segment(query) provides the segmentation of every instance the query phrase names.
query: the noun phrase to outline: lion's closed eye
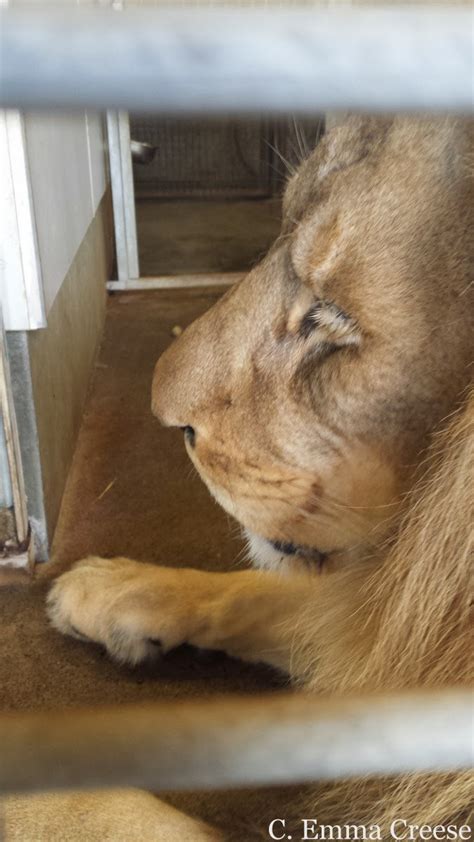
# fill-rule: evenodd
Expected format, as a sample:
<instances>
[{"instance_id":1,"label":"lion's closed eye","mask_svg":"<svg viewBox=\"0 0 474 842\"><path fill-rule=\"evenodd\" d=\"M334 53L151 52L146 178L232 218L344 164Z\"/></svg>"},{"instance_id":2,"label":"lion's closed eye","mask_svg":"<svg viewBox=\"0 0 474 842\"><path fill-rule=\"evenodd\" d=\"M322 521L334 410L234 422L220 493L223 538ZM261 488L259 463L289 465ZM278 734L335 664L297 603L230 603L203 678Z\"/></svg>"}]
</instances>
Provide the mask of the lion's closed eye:
<instances>
[{"instance_id":1,"label":"lion's closed eye","mask_svg":"<svg viewBox=\"0 0 474 842\"><path fill-rule=\"evenodd\" d=\"M317 300L307 311L301 320L299 331L300 336L307 338L316 333L322 336L326 336L328 341L336 345L359 344L360 340L360 333L356 321L348 315L335 304L324 300Z\"/></svg>"},{"instance_id":2,"label":"lion's closed eye","mask_svg":"<svg viewBox=\"0 0 474 842\"><path fill-rule=\"evenodd\" d=\"M322 300L315 300L308 306L308 302L298 302L293 309L288 320L288 332L298 339L310 344L310 346L325 356L347 346L359 346L361 342L361 332L356 321L333 302Z\"/></svg>"}]
</instances>

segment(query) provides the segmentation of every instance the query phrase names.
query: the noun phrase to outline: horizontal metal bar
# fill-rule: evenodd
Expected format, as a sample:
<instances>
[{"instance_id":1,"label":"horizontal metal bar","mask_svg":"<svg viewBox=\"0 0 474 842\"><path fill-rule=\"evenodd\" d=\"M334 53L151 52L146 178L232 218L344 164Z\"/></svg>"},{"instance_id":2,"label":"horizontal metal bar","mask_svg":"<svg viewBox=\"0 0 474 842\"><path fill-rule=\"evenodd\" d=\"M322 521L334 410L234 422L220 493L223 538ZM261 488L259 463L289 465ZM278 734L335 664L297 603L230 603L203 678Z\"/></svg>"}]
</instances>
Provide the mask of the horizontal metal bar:
<instances>
[{"instance_id":1,"label":"horizontal metal bar","mask_svg":"<svg viewBox=\"0 0 474 842\"><path fill-rule=\"evenodd\" d=\"M232 785L287 782L412 771L454 770L469 767L472 761L472 693L460 689L379 696L324 698L301 695L277 695L260 698L231 698L165 703L152 706L123 705L119 707L0 715L0 792L9 792L88 787L140 786L160 790L182 788L220 788Z\"/></svg>"},{"instance_id":2,"label":"horizontal metal bar","mask_svg":"<svg viewBox=\"0 0 474 842\"><path fill-rule=\"evenodd\" d=\"M112 292L123 291L144 291L166 289L181 289L202 287L223 286L229 286L234 284L241 280L245 275L245 273L239 272L227 272L225 273L203 273L172 275L150 276L122 281L109 281L107 284L107 290Z\"/></svg>"},{"instance_id":3,"label":"horizontal metal bar","mask_svg":"<svg viewBox=\"0 0 474 842\"><path fill-rule=\"evenodd\" d=\"M473 110L472 74L473 70L472 12L469 7L337 8L256 8L128 9L120 12L109 9L8 8L1 14L2 63L1 100L2 106L23 108L76 107L114 108L169 112L314 112L335 109L370 110L432 109Z\"/></svg>"}]
</instances>

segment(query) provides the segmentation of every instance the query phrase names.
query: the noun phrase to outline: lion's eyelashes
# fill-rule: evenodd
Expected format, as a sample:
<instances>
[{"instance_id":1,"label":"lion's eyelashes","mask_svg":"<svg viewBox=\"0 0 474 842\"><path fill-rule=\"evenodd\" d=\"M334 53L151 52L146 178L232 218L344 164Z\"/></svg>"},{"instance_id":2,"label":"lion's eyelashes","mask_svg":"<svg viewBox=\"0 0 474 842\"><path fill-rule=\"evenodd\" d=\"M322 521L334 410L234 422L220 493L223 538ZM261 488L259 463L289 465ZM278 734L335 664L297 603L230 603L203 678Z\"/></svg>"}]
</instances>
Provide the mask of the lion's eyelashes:
<instances>
[{"instance_id":1,"label":"lion's eyelashes","mask_svg":"<svg viewBox=\"0 0 474 842\"><path fill-rule=\"evenodd\" d=\"M315 328L320 322L320 315L323 304L322 302L318 302L312 306L308 312L304 316L301 322L299 332L301 337L308 338Z\"/></svg>"},{"instance_id":2,"label":"lion's eyelashes","mask_svg":"<svg viewBox=\"0 0 474 842\"><path fill-rule=\"evenodd\" d=\"M332 345L336 347L351 344L359 344L360 336L356 322L336 305L330 301L319 300L312 305L301 320L299 330L300 337L306 339L314 334L318 342L325 345Z\"/></svg>"}]
</instances>

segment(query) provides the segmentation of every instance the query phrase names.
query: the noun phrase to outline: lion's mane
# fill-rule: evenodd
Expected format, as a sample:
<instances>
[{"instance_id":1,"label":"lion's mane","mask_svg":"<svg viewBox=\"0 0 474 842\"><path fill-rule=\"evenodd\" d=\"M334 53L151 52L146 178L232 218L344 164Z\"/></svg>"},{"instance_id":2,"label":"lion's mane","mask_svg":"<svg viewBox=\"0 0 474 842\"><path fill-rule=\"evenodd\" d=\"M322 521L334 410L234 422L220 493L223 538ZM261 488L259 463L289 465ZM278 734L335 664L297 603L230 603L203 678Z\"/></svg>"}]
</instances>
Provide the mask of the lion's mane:
<instances>
[{"instance_id":1,"label":"lion's mane","mask_svg":"<svg viewBox=\"0 0 474 842\"><path fill-rule=\"evenodd\" d=\"M437 435L423 465L423 475L408 496L396 541L386 549L381 565L369 560L363 570L350 569L323 579L326 610L303 618L295 636L295 655L297 670L307 688L328 692L465 685L472 681L472 638L471 615L472 560L474 556L474 390ZM473 775L469 773L438 775L406 775L401 777L344 781L325 786L299 806L301 815L316 815L328 823L354 822L380 825L388 837L390 822L398 816L418 824L468 821L472 809Z\"/></svg>"}]
</instances>

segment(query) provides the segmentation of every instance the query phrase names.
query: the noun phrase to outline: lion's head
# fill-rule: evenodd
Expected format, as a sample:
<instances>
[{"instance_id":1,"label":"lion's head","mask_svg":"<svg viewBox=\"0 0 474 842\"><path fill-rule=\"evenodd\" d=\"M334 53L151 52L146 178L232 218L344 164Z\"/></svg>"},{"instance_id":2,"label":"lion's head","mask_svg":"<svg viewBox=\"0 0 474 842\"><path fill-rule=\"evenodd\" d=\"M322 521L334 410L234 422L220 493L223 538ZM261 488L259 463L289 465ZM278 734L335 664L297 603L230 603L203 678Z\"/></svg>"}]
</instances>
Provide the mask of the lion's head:
<instances>
[{"instance_id":1,"label":"lion's head","mask_svg":"<svg viewBox=\"0 0 474 842\"><path fill-rule=\"evenodd\" d=\"M158 361L153 384L153 410L165 424L184 428L187 451L215 498L247 528L254 556L264 565L300 560L310 565L326 558L334 565L365 554L387 534L433 430L452 409L469 380L472 355L473 317L471 202L469 167L469 127L463 120L369 119L351 118L326 136L288 184L284 199L282 233L264 260L189 329Z\"/></svg>"}]
</instances>

